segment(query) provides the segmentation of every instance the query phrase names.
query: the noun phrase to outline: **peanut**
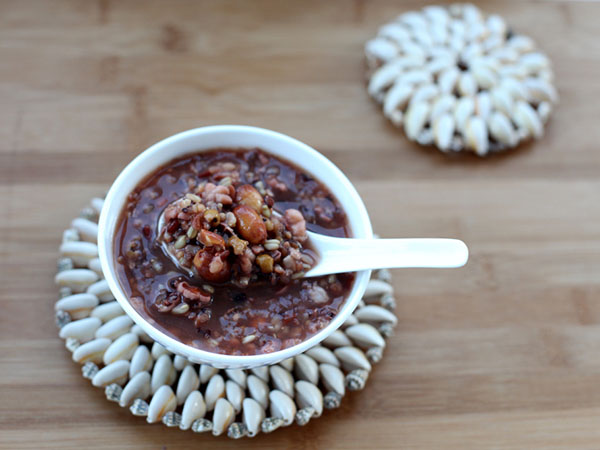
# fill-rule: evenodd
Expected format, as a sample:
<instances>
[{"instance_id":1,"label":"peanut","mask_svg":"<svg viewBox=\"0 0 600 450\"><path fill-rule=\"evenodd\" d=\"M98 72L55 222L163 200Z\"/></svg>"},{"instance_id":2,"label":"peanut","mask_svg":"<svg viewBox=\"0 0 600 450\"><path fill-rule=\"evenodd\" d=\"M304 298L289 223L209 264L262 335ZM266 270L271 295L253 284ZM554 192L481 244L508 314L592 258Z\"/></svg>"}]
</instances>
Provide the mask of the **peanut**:
<instances>
[{"instance_id":1,"label":"peanut","mask_svg":"<svg viewBox=\"0 0 600 450\"><path fill-rule=\"evenodd\" d=\"M194 258L193 263L197 270L199 275L205 280L211 282L224 282L228 280L230 276L230 265L227 258L229 251L217 253L208 249L204 249L197 252Z\"/></svg>"},{"instance_id":2,"label":"peanut","mask_svg":"<svg viewBox=\"0 0 600 450\"><path fill-rule=\"evenodd\" d=\"M252 244L258 244L264 242L267 236L266 226L256 211L250 207L245 205L239 205L234 208L233 213L235 214L237 221L237 230L241 236Z\"/></svg>"},{"instance_id":3,"label":"peanut","mask_svg":"<svg viewBox=\"0 0 600 450\"><path fill-rule=\"evenodd\" d=\"M251 185L245 184L236 189L236 200L239 204L248 206L254 210L259 214L263 205L263 199L259 192Z\"/></svg>"},{"instance_id":4,"label":"peanut","mask_svg":"<svg viewBox=\"0 0 600 450\"><path fill-rule=\"evenodd\" d=\"M225 248L225 242L223 238L219 234L203 229L202 229L199 235L198 240L203 244L208 247L218 247Z\"/></svg>"}]
</instances>

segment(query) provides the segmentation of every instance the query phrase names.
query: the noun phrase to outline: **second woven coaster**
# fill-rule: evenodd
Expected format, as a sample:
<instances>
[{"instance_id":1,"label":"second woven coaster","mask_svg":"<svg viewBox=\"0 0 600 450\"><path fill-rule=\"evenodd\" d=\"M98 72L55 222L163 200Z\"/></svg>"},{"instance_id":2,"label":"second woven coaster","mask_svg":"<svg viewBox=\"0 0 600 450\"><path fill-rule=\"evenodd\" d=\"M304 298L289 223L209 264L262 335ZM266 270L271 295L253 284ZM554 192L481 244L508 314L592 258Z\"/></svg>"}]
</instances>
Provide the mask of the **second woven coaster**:
<instances>
[{"instance_id":1,"label":"second woven coaster","mask_svg":"<svg viewBox=\"0 0 600 450\"><path fill-rule=\"evenodd\" d=\"M422 145L433 145L443 151L471 151L481 156L515 147L523 141L540 138L558 97L553 81L554 77L549 58L538 50L532 39L512 31L499 15L486 16L473 4L455 4L448 7L428 6L419 11L406 12L380 28L376 37L368 42L365 48L369 75L368 92L382 106L384 115L395 125L403 128L408 138Z\"/></svg>"}]
</instances>

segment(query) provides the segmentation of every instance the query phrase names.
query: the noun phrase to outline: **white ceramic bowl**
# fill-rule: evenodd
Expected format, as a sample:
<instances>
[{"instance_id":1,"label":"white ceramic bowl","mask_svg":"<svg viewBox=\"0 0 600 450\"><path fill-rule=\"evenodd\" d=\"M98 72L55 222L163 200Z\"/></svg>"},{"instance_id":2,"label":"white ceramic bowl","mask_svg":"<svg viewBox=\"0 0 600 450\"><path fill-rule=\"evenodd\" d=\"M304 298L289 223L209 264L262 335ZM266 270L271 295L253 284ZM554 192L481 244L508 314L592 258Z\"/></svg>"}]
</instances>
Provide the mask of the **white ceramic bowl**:
<instances>
[{"instance_id":1,"label":"white ceramic bowl","mask_svg":"<svg viewBox=\"0 0 600 450\"><path fill-rule=\"evenodd\" d=\"M208 364L217 368L251 368L275 363L298 354L316 345L341 326L357 306L367 286L371 271L358 272L352 289L341 309L328 326L298 345L268 354L244 356L227 355L208 352L185 344L164 333L150 323L133 308L118 279L116 270L113 243L118 218L129 194L142 179L175 158L216 148L251 148L256 147L293 163L325 184L340 202L347 215L353 238L372 238L372 227L365 207L356 190L344 174L330 161L310 146L288 136L261 128L233 125L222 125L194 129L174 135L155 144L139 155L124 168L111 187L106 197L99 221L99 255L104 275L116 299L124 310L146 333L173 353L181 355L193 362Z\"/></svg>"}]
</instances>

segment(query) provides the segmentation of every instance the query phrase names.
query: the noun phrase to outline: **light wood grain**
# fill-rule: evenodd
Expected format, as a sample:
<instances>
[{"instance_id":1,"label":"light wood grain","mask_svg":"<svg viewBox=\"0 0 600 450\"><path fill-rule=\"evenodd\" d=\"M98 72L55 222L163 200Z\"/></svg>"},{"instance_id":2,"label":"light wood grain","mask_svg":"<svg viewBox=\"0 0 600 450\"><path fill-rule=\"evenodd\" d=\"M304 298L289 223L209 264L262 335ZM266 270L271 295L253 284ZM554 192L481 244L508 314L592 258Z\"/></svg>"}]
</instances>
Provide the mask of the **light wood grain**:
<instances>
[{"instance_id":1,"label":"light wood grain","mask_svg":"<svg viewBox=\"0 0 600 450\"><path fill-rule=\"evenodd\" d=\"M561 101L544 138L515 152L484 160L469 156L448 157L413 145L385 121L364 90L362 47L378 26L403 11L422 6L419 2L376 1L282 2L152 1L6 0L0 1L0 239L0 448L228 448L515 448L600 448L600 132L597 103L600 96L600 4L571 1L484 2L483 9L503 14L514 27L531 35L553 59ZM364 391L346 396L340 410L327 412L304 428L294 427L239 442L151 425L106 400L102 391L91 387L57 337L52 311L56 295L53 279L61 232L91 197L102 193L129 159L155 141L183 129L215 123L239 123L263 126L293 135L321 150L345 171L363 196L378 232L384 236L455 236L468 242L472 256L468 266L459 270L410 270L394 272L400 325Z\"/></svg>"}]
</instances>

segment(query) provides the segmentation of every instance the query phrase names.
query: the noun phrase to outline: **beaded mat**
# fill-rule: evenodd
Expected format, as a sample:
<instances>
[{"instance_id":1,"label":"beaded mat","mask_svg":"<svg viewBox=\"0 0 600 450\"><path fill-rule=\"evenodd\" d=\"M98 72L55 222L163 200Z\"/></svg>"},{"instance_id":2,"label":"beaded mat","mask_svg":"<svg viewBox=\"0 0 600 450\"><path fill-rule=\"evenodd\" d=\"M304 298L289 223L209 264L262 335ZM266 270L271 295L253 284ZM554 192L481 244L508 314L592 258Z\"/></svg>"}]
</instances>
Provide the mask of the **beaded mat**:
<instances>
[{"instance_id":1,"label":"beaded mat","mask_svg":"<svg viewBox=\"0 0 600 450\"><path fill-rule=\"evenodd\" d=\"M405 12L379 29L376 37L367 42L365 48L368 70L368 91L371 97L381 105L385 116L395 125L403 128L408 138L422 145L433 145L442 151L471 151L481 156L515 147L522 142L540 138L558 100L550 59L540 50L532 39L510 28L503 18L496 14L486 15L474 4L454 4L446 6L429 5L418 11Z\"/></svg>"},{"instance_id":2,"label":"beaded mat","mask_svg":"<svg viewBox=\"0 0 600 450\"><path fill-rule=\"evenodd\" d=\"M144 333L123 311L112 295L103 276L97 256L97 220L104 200L95 197L63 234L56 280L60 294L55 306L57 326L74 361L80 364L83 376L91 380L93 386L104 389L108 400L130 410L133 415L146 417L148 423L162 422L166 426L218 435L225 434L231 438L252 437L260 432L267 433L295 423L301 426L322 415L324 410L338 408L346 393L363 389L374 364L381 360L386 342L398 320L393 312L395 304L389 272L383 270L375 272L357 309L342 327L317 346L301 354L274 365L247 370L219 370L206 365L193 364L182 357L171 353Z\"/></svg>"}]
</instances>

